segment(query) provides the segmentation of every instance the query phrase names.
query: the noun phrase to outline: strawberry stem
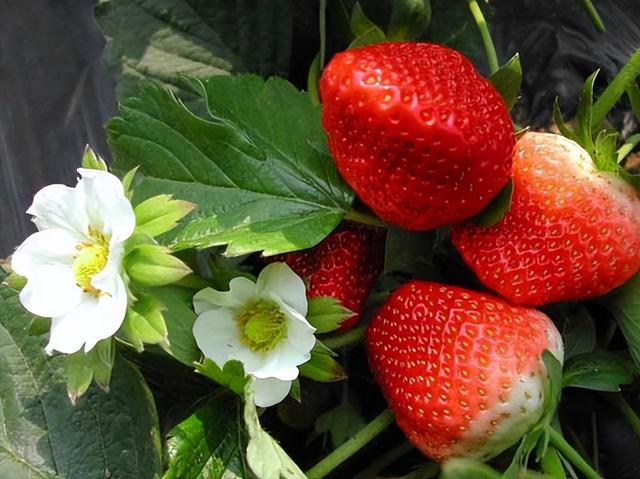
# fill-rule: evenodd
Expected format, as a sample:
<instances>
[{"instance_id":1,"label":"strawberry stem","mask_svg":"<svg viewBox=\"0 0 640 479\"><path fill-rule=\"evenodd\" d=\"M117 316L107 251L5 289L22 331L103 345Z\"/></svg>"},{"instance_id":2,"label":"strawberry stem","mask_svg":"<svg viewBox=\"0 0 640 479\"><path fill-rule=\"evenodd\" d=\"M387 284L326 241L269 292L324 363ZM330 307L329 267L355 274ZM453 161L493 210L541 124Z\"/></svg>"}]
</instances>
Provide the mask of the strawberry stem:
<instances>
[{"instance_id":1,"label":"strawberry stem","mask_svg":"<svg viewBox=\"0 0 640 479\"><path fill-rule=\"evenodd\" d=\"M341 445L305 473L308 479L320 479L325 477L346 460L358 451L394 422L394 416L388 408L375 418L357 433L349 440Z\"/></svg>"},{"instance_id":2,"label":"strawberry stem","mask_svg":"<svg viewBox=\"0 0 640 479\"><path fill-rule=\"evenodd\" d=\"M628 423L632 428L638 437L640 437L640 418L638 415L621 394L617 393L612 394L603 394L604 397L615 406L624 417Z\"/></svg>"},{"instance_id":3,"label":"strawberry stem","mask_svg":"<svg viewBox=\"0 0 640 479\"><path fill-rule=\"evenodd\" d=\"M604 24L597 10L593 4L591 0L583 0L583 5L585 9L592 21L597 30L602 33L606 31Z\"/></svg>"},{"instance_id":4,"label":"strawberry stem","mask_svg":"<svg viewBox=\"0 0 640 479\"><path fill-rule=\"evenodd\" d=\"M592 468L590 464L574 449L558 431L551 427L548 428L549 434L549 441L562 455L568 461L580 471L582 472L587 479L602 479L598 472Z\"/></svg>"},{"instance_id":5,"label":"strawberry stem","mask_svg":"<svg viewBox=\"0 0 640 479\"><path fill-rule=\"evenodd\" d=\"M319 33L320 37L319 70L323 70L325 62L326 42L326 10L327 4L326 0L319 0Z\"/></svg>"},{"instance_id":6,"label":"strawberry stem","mask_svg":"<svg viewBox=\"0 0 640 479\"><path fill-rule=\"evenodd\" d=\"M493 74L499 70L499 66L496 51L484 16L476 0L469 0L469 7L472 15L479 30L485 50L490 70L490 74Z\"/></svg>"},{"instance_id":7,"label":"strawberry stem","mask_svg":"<svg viewBox=\"0 0 640 479\"><path fill-rule=\"evenodd\" d=\"M359 344L364 340L366 332L366 326L359 326L344 333L340 333L334 336L322 340L322 344L328 348L334 350L347 346L351 346Z\"/></svg>"},{"instance_id":8,"label":"strawberry stem","mask_svg":"<svg viewBox=\"0 0 640 479\"><path fill-rule=\"evenodd\" d=\"M382 227L386 228L387 224L383 221L376 217L368 214L359 212L354 210L350 210L345 214L344 219L368 225Z\"/></svg>"}]
</instances>

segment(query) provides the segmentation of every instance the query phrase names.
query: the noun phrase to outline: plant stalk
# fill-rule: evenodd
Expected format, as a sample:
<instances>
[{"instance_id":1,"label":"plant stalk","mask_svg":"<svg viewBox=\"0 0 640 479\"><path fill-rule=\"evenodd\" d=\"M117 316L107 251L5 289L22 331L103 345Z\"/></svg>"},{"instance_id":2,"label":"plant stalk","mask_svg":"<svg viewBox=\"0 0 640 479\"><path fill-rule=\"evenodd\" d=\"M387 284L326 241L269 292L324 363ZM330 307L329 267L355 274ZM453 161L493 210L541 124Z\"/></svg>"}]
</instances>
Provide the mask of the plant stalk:
<instances>
[{"instance_id":1,"label":"plant stalk","mask_svg":"<svg viewBox=\"0 0 640 479\"><path fill-rule=\"evenodd\" d=\"M497 55L486 21L482 12L476 0L468 0L469 8L479 30L485 50L491 74L493 74L499 70Z\"/></svg>"},{"instance_id":2,"label":"plant stalk","mask_svg":"<svg viewBox=\"0 0 640 479\"><path fill-rule=\"evenodd\" d=\"M356 327L344 333L340 333L322 340L322 344L330 349L335 350L347 346L352 346L362 343L366 335L366 325Z\"/></svg>"},{"instance_id":3,"label":"plant stalk","mask_svg":"<svg viewBox=\"0 0 640 479\"><path fill-rule=\"evenodd\" d=\"M623 416L639 438L640 438L640 418L636 412L624 398L620 393L614 393L612 394L604 394L603 396L616 407Z\"/></svg>"},{"instance_id":4,"label":"plant stalk","mask_svg":"<svg viewBox=\"0 0 640 479\"><path fill-rule=\"evenodd\" d=\"M564 438L558 431L553 428L549 428L549 434L550 444L554 446L563 456L581 472L582 472L587 479L603 479L600 475Z\"/></svg>"},{"instance_id":5,"label":"plant stalk","mask_svg":"<svg viewBox=\"0 0 640 479\"><path fill-rule=\"evenodd\" d=\"M606 29L602 20L591 0L583 0L583 5L585 9L597 30L602 33L606 31Z\"/></svg>"},{"instance_id":6,"label":"plant stalk","mask_svg":"<svg viewBox=\"0 0 640 479\"><path fill-rule=\"evenodd\" d=\"M346 460L358 451L394 422L394 417L390 410L386 409L356 434L349 440L341 445L305 473L308 479L320 479L325 477Z\"/></svg>"},{"instance_id":7,"label":"plant stalk","mask_svg":"<svg viewBox=\"0 0 640 479\"><path fill-rule=\"evenodd\" d=\"M319 0L319 11L320 47L319 66L319 70L323 70L325 64L326 42L326 10L327 4L326 0Z\"/></svg>"},{"instance_id":8,"label":"plant stalk","mask_svg":"<svg viewBox=\"0 0 640 479\"><path fill-rule=\"evenodd\" d=\"M359 212L354 210L351 210L345 214L344 219L368 225L387 228L387 224L383 221L376 217L368 214Z\"/></svg>"}]
</instances>

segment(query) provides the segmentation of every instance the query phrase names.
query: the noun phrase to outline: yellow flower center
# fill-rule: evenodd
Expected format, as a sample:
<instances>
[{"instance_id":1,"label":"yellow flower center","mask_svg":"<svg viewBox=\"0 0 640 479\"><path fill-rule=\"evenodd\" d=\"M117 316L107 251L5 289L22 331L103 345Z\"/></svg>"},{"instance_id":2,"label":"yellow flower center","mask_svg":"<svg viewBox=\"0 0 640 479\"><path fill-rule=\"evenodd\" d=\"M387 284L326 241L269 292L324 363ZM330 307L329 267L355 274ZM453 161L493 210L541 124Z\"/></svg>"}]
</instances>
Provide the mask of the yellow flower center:
<instances>
[{"instance_id":1,"label":"yellow flower center","mask_svg":"<svg viewBox=\"0 0 640 479\"><path fill-rule=\"evenodd\" d=\"M255 300L248 303L236 314L235 319L241 333L241 341L253 351L259 351L264 352L269 351L286 336L287 328L285 315L282 313L278 304L272 301L271 300Z\"/></svg>"},{"instance_id":2,"label":"yellow flower center","mask_svg":"<svg viewBox=\"0 0 640 479\"><path fill-rule=\"evenodd\" d=\"M101 291L94 287L91 282L95 275L104 269L107 263L109 252L108 240L102 233L89 229L89 236L92 241L81 243L75 246L78 253L73 262L72 268L77 284L85 292L99 296Z\"/></svg>"}]
</instances>

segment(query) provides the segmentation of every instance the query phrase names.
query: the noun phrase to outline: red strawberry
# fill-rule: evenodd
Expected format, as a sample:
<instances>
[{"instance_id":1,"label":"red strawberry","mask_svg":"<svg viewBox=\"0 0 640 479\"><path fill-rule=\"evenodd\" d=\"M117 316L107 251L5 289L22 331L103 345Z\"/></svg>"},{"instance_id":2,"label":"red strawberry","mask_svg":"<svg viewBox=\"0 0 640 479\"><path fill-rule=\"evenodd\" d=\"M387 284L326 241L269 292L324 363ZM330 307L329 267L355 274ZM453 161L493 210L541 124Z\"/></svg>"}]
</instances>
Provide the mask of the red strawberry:
<instances>
[{"instance_id":1,"label":"red strawberry","mask_svg":"<svg viewBox=\"0 0 640 479\"><path fill-rule=\"evenodd\" d=\"M640 267L640 201L634 188L613 174L597 170L587 152L574 142L558 135L541 133L527 133L517 142L514 157L514 189L511 207L503 219L494 226L483 228L471 224L457 227L452 235L453 242L466 261L485 285L517 304L537 305L558 301L579 300L599 296L626 282Z\"/></svg>"},{"instance_id":2,"label":"red strawberry","mask_svg":"<svg viewBox=\"0 0 640 479\"><path fill-rule=\"evenodd\" d=\"M356 324L362 306L371 288L382 271L384 253L384 230L349 222L344 222L325 239L313 248L274 257L275 261L284 261L301 277L306 281L308 297L328 296L337 299L345 307L356 313L341 324L340 331L347 330Z\"/></svg>"},{"instance_id":3,"label":"red strawberry","mask_svg":"<svg viewBox=\"0 0 640 479\"><path fill-rule=\"evenodd\" d=\"M503 100L488 80L480 76L471 63L458 52L443 46L425 43L382 43L346 51L336 55L326 67L320 82L320 91L323 103L323 125L328 135L329 147L341 174L362 200L384 220L410 230L422 230L460 221L477 213L484 208L506 183L510 174L514 138L512 122Z\"/></svg>"},{"instance_id":4,"label":"red strawberry","mask_svg":"<svg viewBox=\"0 0 640 479\"><path fill-rule=\"evenodd\" d=\"M422 281L411 281L398 288L380 309L369 327L367 341L369 364L400 427L415 446L434 460L441 461L451 457L468 457L486 460L498 454L512 445L542 417L546 369L540 355L547 348L558 358L563 359L561 335L547 316L537 310L513 306L498 298L460 288Z\"/></svg>"}]
</instances>

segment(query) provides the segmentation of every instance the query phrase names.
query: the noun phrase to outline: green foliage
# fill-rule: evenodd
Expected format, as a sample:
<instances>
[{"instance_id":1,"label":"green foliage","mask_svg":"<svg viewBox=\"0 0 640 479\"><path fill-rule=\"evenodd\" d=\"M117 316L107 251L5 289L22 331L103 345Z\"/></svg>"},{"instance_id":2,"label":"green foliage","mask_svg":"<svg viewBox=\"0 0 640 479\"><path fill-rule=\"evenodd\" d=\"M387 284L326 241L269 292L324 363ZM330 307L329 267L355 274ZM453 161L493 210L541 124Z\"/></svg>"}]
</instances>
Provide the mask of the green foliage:
<instances>
[{"instance_id":1,"label":"green foliage","mask_svg":"<svg viewBox=\"0 0 640 479\"><path fill-rule=\"evenodd\" d=\"M205 120L194 116L166 90L148 84L138 97L125 102L121 109L121 117L112 120L108 127L110 143L119 169L126 169L138 164L146 176L135 190L137 200L165 193L198 204L199 208L163 239L177 249L228 244L226 254L232 256L263 250L267 255L307 248L316 244L332 231L350 207L354 195L340 177L326 149L326 139L321 126L319 107L286 81L276 78L266 81L254 76L216 77L204 82L195 82L206 100L212 118Z\"/></svg>"},{"instance_id":2,"label":"green foliage","mask_svg":"<svg viewBox=\"0 0 640 479\"><path fill-rule=\"evenodd\" d=\"M87 352L81 350L73 354L64 356L66 382L67 386L67 393L72 404L76 403L77 399L85 393L94 378L96 383L103 391L108 392L115 359L115 346L112 339L110 338L98 342L91 351Z\"/></svg>"},{"instance_id":3,"label":"green foliage","mask_svg":"<svg viewBox=\"0 0 640 479\"><path fill-rule=\"evenodd\" d=\"M155 237L167 232L174 228L179 220L185 216L197 206L195 204L179 200L172 199L170 195L162 194L150 198L137 205L134 210L136 221L136 233L144 234Z\"/></svg>"},{"instance_id":4,"label":"green foliage","mask_svg":"<svg viewBox=\"0 0 640 479\"><path fill-rule=\"evenodd\" d=\"M350 25L353 39L348 48L350 49L386 41L386 37L383 31L370 20L365 14L360 4L356 2L351 15Z\"/></svg>"},{"instance_id":5,"label":"green foliage","mask_svg":"<svg viewBox=\"0 0 640 479\"><path fill-rule=\"evenodd\" d=\"M564 355L565 361L574 356L592 352L596 344L596 327L594 319L584 306L579 305L565 313L562 334L564 345Z\"/></svg>"},{"instance_id":6,"label":"green foliage","mask_svg":"<svg viewBox=\"0 0 640 479\"><path fill-rule=\"evenodd\" d=\"M321 382L334 382L344 380L347 376L342 367L333 357L334 353L317 340L315 345L311 352L311 357L309 361L299 366L300 375Z\"/></svg>"},{"instance_id":7,"label":"green foliage","mask_svg":"<svg viewBox=\"0 0 640 479\"><path fill-rule=\"evenodd\" d=\"M231 477L242 479L251 477L245 463L244 454L247 442L247 438L242 419L242 405L239 399L231 395L218 393L204 405L170 431L167 446L169 457L169 463L163 479L219 479Z\"/></svg>"},{"instance_id":8,"label":"green foliage","mask_svg":"<svg viewBox=\"0 0 640 479\"><path fill-rule=\"evenodd\" d=\"M507 183L485 208L473 218L475 224L485 227L492 226L500 222L510 207L513 193L513 180L509 179Z\"/></svg>"},{"instance_id":9,"label":"green foliage","mask_svg":"<svg viewBox=\"0 0 640 479\"><path fill-rule=\"evenodd\" d=\"M286 75L289 67L293 26L293 6L291 0L274 0L267 3L257 0L237 0L233 2L222 0L110 0L100 3L96 10L96 18L101 29L107 38L104 61L117 82L116 91L120 99L136 94L141 80L152 79L169 88L191 105L201 104L200 98L180 78L185 75L202 78L234 72L254 72L264 76L275 75Z\"/></svg>"},{"instance_id":10,"label":"green foliage","mask_svg":"<svg viewBox=\"0 0 640 479\"><path fill-rule=\"evenodd\" d=\"M125 318L122 325L121 330L126 339L140 352L144 349L143 343L156 344L166 347L168 346L168 336L167 329L164 318L161 311L162 305L158 299L151 295L147 294L139 294L136 302L132 305L128 307Z\"/></svg>"},{"instance_id":11,"label":"green foliage","mask_svg":"<svg viewBox=\"0 0 640 479\"><path fill-rule=\"evenodd\" d=\"M28 336L26 326L32 317L22 309L15 292L0 284L0 412L4 426L0 431L0 477L22 479L104 479L106 470L116 479L152 479L160 475L161 455L158 422L153 400L140 374L126 361L116 355L108 394L93 385L73 406L68 399L64 376L64 359L59 356L49 357L43 352L45 338L41 336Z\"/></svg>"},{"instance_id":12,"label":"green foliage","mask_svg":"<svg viewBox=\"0 0 640 479\"><path fill-rule=\"evenodd\" d=\"M423 34L430 22L431 18L431 0L394 0L392 14L387 36L390 41L403 41L414 40Z\"/></svg>"},{"instance_id":13,"label":"green foliage","mask_svg":"<svg viewBox=\"0 0 640 479\"><path fill-rule=\"evenodd\" d=\"M640 274L637 274L624 285L616 290L610 295L605 300L606 305L614 316L626 340L632 358L637 368L640 368Z\"/></svg>"},{"instance_id":14,"label":"green foliage","mask_svg":"<svg viewBox=\"0 0 640 479\"><path fill-rule=\"evenodd\" d=\"M520 62L519 54L515 54L511 59L496 72L491 75L489 79L503 98L508 109L511 109L516 102L520 91L522 80L522 68Z\"/></svg>"},{"instance_id":15,"label":"green foliage","mask_svg":"<svg viewBox=\"0 0 640 479\"><path fill-rule=\"evenodd\" d=\"M601 391L615 392L620 390L620 385L625 385L633 382L635 374L635 369L633 364L628 360L618 355L608 352L597 352L593 353L580 354L569 359L564 367L563 376L563 387L577 387Z\"/></svg>"},{"instance_id":16,"label":"green foliage","mask_svg":"<svg viewBox=\"0 0 640 479\"><path fill-rule=\"evenodd\" d=\"M203 363L195 363L196 371L212 380L218 384L228 388L239 396L243 396L244 390L247 380L242 363L238 361L232 360L225 363L222 369L215 363L209 359L204 359Z\"/></svg>"},{"instance_id":17,"label":"green foliage","mask_svg":"<svg viewBox=\"0 0 640 479\"><path fill-rule=\"evenodd\" d=\"M316 333L321 334L331 332L339 328L341 323L346 319L351 317L355 313L341 305L339 301L331 297L314 297L309 299L308 305L307 320L312 326L316 328Z\"/></svg>"},{"instance_id":18,"label":"green foliage","mask_svg":"<svg viewBox=\"0 0 640 479\"><path fill-rule=\"evenodd\" d=\"M361 413L358 405L348 398L336 407L330 410L325 412L317 418L314 428L314 433L318 435L322 435L326 438L330 438L331 447L335 449L352 437L367 424Z\"/></svg>"},{"instance_id":19,"label":"green foliage","mask_svg":"<svg viewBox=\"0 0 640 479\"><path fill-rule=\"evenodd\" d=\"M191 269L178 258L170 254L170 250L164 246L153 244L139 244L132 248L126 255L123 262L124 267L130 279L138 285L152 287L157 286L161 286L174 283L191 273Z\"/></svg>"},{"instance_id":20,"label":"green foliage","mask_svg":"<svg viewBox=\"0 0 640 479\"><path fill-rule=\"evenodd\" d=\"M108 171L107 165L103 158L102 158L92 150L90 146L86 145L81 164L83 168L100 170L104 171Z\"/></svg>"}]
</instances>

